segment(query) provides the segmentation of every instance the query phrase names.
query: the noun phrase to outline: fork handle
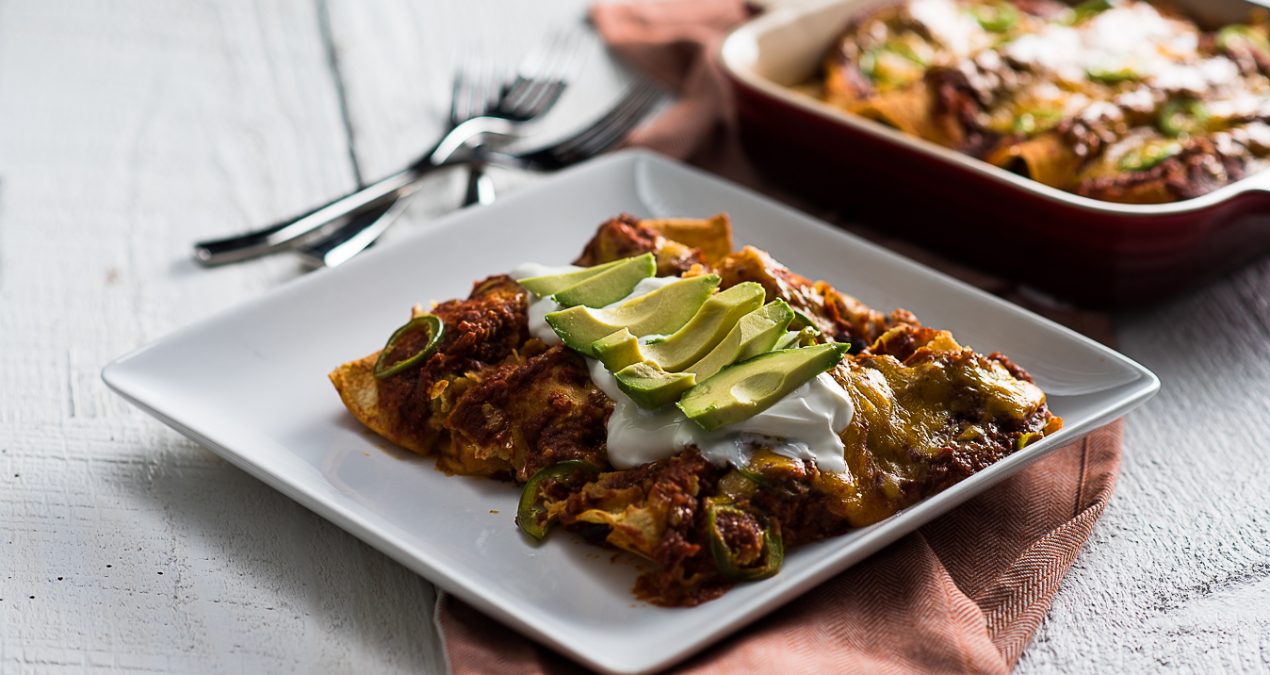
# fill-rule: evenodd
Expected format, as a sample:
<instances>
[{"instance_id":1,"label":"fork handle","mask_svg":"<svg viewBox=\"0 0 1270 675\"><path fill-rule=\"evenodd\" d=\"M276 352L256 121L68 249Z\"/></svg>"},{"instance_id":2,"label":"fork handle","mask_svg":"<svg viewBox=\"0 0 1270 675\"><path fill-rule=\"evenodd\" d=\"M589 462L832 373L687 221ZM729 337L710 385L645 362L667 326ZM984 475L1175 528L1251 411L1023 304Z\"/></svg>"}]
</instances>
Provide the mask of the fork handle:
<instances>
[{"instance_id":1,"label":"fork handle","mask_svg":"<svg viewBox=\"0 0 1270 675\"><path fill-rule=\"evenodd\" d=\"M315 235L331 223L344 220L360 211L386 204L404 191L409 191L423 176L440 167L427 164L417 164L303 214L246 234L199 242L194 245L195 259L206 266L213 266L255 258L284 248Z\"/></svg>"},{"instance_id":2,"label":"fork handle","mask_svg":"<svg viewBox=\"0 0 1270 675\"><path fill-rule=\"evenodd\" d=\"M474 139L483 138L505 143L516 136L517 125L509 120L491 117L478 117L466 121L450 130L435 146L409 167L354 192L304 214L259 230L231 237L197 242L194 246L195 259L207 267L251 259L316 238L329 232L336 223L345 223L348 218L365 209L386 206L393 198L413 192L420 179L436 170L464 161L459 151Z\"/></svg>"},{"instance_id":3,"label":"fork handle","mask_svg":"<svg viewBox=\"0 0 1270 675\"><path fill-rule=\"evenodd\" d=\"M475 162L468 167L467 181L462 206L465 207L475 205L487 205L494 202L496 198L496 188L492 179L486 171L485 162Z\"/></svg>"},{"instance_id":4,"label":"fork handle","mask_svg":"<svg viewBox=\"0 0 1270 675\"><path fill-rule=\"evenodd\" d=\"M370 246L401 217L413 193L408 193L384 205L360 212L329 234L312 242L307 242L295 248L294 252L305 266L313 269L338 266Z\"/></svg>"}]
</instances>

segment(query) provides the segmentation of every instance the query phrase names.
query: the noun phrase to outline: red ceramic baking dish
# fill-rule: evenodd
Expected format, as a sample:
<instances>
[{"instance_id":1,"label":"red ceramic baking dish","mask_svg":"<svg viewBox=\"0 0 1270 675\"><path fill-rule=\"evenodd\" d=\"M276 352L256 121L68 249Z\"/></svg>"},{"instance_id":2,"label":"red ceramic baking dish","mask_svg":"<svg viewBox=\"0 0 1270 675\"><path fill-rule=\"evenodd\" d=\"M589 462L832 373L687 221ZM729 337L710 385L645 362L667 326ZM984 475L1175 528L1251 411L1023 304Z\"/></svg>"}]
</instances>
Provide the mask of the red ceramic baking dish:
<instances>
[{"instance_id":1,"label":"red ceramic baking dish","mask_svg":"<svg viewBox=\"0 0 1270 675\"><path fill-rule=\"evenodd\" d=\"M722 47L722 63L736 93L744 145L760 170L794 191L884 231L916 241L926 247L1089 306L1111 306L1149 302L1187 288L1270 251L1270 171L1259 173L1197 198L1168 204L1136 205L1100 201L1065 192L830 106L791 87L815 78L824 54L852 18L895 0L834 0L770 11L732 32ZM1206 27L1246 21L1253 4L1238 0L1187 0L1169 5Z\"/></svg>"}]
</instances>

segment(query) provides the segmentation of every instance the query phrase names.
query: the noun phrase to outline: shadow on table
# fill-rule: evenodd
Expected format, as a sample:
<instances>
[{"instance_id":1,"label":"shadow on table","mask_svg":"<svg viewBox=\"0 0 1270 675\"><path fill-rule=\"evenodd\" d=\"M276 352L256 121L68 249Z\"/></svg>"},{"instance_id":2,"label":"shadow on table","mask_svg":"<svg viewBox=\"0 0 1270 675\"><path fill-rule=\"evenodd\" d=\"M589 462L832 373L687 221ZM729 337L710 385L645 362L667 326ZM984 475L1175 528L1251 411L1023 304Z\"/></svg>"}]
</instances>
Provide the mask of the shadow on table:
<instances>
[{"instance_id":1,"label":"shadow on table","mask_svg":"<svg viewBox=\"0 0 1270 675\"><path fill-rule=\"evenodd\" d=\"M160 455L152 471L138 474L126 487L144 502L142 513L162 513L175 540L172 555L196 595L191 609L210 625L217 620L251 628L226 634L224 625L206 637L210 648L223 654L253 652L272 659L291 660L299 668L441 672L445 668L432 623L435 595L431 585L411 571L206 450L174 439L173 447L139 450L139 454ZM220 635L231 644L217 644Z\"/></svg>"}]
</instances>

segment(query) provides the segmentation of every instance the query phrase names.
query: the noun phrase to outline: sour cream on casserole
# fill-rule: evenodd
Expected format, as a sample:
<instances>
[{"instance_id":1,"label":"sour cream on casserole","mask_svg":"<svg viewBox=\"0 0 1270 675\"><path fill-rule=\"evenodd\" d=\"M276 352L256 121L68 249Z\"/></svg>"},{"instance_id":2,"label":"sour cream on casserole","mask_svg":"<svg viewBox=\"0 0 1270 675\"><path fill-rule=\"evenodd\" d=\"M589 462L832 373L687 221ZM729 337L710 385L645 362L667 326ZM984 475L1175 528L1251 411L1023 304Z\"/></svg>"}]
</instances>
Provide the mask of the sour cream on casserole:
<instances>
[{"instance_id":1,"label":"sour cream on casserole","mask_svg":"<svg viewBox=\"0 0 1270 675\"><path fill-rule=\"evenodd\" d=\"M610 463L617 469L627 469L674 455L689 445L695 445L707 460L717 465L747 466L754 451L762 446L788 457L814 460L821 472L845 473L844 446L838 434L849 425L854 413L852 401L842 386L827 373L823 373L798 388L767 409L743 421L712 432L706 432L671 405L653 411L640 407L619 388L613 375L596 359L586 358L593 383L616 403L607 424L607 452ZM562 341L545 321L546 314L563 309L548 296L531 302L528 313L530 333L551 346ZM534 276L564 273L581 269L574 266L552 266L525 262L509 274L517 280ZM629 295L617 304L677 281L678 277L652 277L641 281Z\"/></svg>"}]
</instances>

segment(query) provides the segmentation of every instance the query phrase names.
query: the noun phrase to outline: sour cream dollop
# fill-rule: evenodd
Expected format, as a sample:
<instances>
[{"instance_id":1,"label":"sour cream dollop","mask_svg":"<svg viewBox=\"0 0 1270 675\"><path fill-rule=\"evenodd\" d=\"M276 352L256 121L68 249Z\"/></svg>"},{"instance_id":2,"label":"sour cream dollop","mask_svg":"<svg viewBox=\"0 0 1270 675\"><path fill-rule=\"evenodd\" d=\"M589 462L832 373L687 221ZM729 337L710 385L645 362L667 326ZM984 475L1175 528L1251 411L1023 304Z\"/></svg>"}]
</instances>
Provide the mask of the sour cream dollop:
<instances>
[{"instance_id":1,"label":"sour cream dollop","mask_svg":"<svg viewBox=\"0 0 1270 675\"><path fill-rule=\"evenodd\" d=\"M626 469L672 456L689 446L696 446L707 460L718 466L729 464L742 468L748 465L752 454L761 446L788 457L815 461L821 472L845 473L844 446L838 434L851 423L854 413L852 400L840 384L826 373L822 373L793 391L765 410L745 420L711 432L705 431L672 405L655 410L641 408L617 386L616 378L596 359L586 358L592 382L615 402L614 410L607 423L607 452L610 463L618 469ZM549 345L562 342L545 320L545 314L564 309L548 296L532 302L529 308L529 331ZM516 279L575 271L582 268L524 263L509 274ZM615 304L634 298L676 281L678 277L653 277L641 281L629 295Z\"/></svg>"},{"instance_id":2,"label":"sour cream dollop","mask_svg":"<svg viewBox=\"0 0 1270 675\"><path fill-rule=\"evenodd\" d=\"M557 311L563 308L548 296L531 302L528 309L528 328L531 335L538 338L548 345L554 345L562 342L558 335L552 330L545 320L546 314ZM532 262L526 262L514 268L508 275L518 281L532 277L562 274L584 269L573 265L550 266Z\"/></svg>"},{"instance_id":3,"label":"sour cream dollop","mask_svg":"<svg viewBox=\"0 0 1270 675\"><path fill-rule=\"evenodd\" d=\"M695 445L707 460L717 465L747 466L754 451L760 447L767 447L775 453L795 458L814 460L821 471L836 473L845 472L844 447L838 433L849 425L854 412L851 398L829 374L821 374L795 390L767 409L741 422L710 432L704 430L685 416L673 405L654 410L642 408L619 389L613 375L597 360L588 359L592 381L616 403L607 425L607 450L610 463L621 470L672 456L691 444Z\"/></svg>"}]
</instances>

